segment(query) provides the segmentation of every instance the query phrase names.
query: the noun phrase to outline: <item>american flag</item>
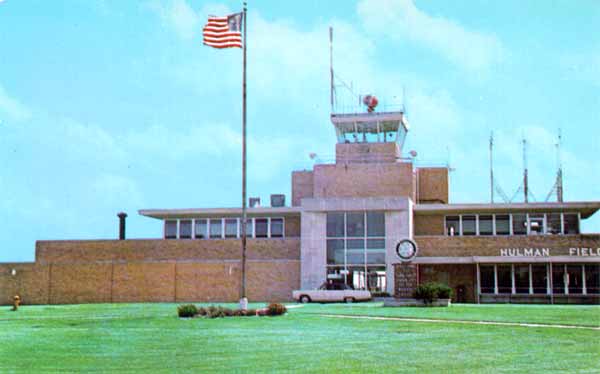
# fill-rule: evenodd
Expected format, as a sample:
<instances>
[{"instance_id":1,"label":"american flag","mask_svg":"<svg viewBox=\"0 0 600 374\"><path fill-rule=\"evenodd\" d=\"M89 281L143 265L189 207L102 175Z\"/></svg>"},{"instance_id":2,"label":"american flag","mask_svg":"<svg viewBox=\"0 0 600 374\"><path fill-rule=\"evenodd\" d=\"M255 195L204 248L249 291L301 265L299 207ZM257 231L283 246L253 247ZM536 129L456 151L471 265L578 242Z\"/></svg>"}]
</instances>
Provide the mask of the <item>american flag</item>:
<instances>
[{"instance_id":1,"label":"american flag","mask_svg":"<svg viewBox=\"0 0 600 374\"><path fill-rule=\"evenodd\" d=\"M238 13L223 17L209 16L208 21L203 30L203 44L216 48L230 48L235 47L242 48L243 46L241 33L243 13Z\"/></svg>"}]
</instances>

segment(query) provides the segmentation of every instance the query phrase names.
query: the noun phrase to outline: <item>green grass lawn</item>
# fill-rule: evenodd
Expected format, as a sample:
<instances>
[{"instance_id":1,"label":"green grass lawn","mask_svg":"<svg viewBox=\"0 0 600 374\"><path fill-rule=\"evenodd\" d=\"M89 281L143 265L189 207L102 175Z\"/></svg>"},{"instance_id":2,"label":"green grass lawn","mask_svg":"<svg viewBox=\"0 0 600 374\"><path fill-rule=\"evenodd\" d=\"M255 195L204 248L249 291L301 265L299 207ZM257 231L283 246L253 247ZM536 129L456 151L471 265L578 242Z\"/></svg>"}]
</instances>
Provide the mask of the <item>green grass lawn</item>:
<instances>
[{"instance_id":1,"label":"green grass lawn","mask_svg":"<svg viewBox=\"0 0 600 374\"><path fill-rule=\"evenodd\" d=\"M600 326L600 306L453 305L449 308L383 308L377 303L348 305L309 305L293 309L283 317L244 317L208 320L201 318L184 320L176 317L176 304L116 304L49 306L24 306L17 312L11 312L8 307L0 307L0 373L91 372L192 373L221 372L420 372L516 373L555 372L600 372L600 330L453 324L402 321L328 318L320 314L364 315L544 323L589 326Z\"/></svg>"}]
</instances>

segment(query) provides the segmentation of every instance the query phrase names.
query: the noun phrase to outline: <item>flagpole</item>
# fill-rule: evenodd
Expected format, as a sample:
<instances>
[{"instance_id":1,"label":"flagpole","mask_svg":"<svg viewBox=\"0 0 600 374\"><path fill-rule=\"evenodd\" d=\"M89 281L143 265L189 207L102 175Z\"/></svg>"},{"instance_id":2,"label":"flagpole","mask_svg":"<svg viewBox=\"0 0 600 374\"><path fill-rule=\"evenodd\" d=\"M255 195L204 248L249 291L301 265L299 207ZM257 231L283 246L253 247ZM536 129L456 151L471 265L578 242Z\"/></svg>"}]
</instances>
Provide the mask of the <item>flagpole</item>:
<instances>
[{"instance_id":1,"label":"flagpole","mask_svg":"<svg viewBox=\"0 0 600 374\"><path fill-rule=\"evenodd\" d=\"M246 107L246 72L247 50L246 27L247 29L247 5L244 0L243 7L243 72L242 95L243 99L242 106L242 232L242 269L241 290L240 309L246 310L248 302L246 295L246 255L247 233L246 190Z\"/></svg>"}]
</instances>

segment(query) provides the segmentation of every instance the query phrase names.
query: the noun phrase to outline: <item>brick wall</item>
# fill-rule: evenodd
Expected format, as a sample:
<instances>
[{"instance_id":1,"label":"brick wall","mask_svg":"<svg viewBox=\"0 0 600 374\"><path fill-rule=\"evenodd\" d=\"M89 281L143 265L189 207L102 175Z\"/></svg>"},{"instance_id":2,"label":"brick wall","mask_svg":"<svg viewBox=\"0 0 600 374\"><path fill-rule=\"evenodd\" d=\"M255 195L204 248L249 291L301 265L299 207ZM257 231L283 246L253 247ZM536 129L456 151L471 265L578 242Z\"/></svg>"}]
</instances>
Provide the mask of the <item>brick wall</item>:
<instances>
[{"instance_id":1,"label":"brick wall","mask_svg":"<svg viewBox=\"0 0 600 374\"><path fill-rule=\"evenodd\" d=\"M285 217L285 236L288 238L296 237L300 237L300 215L296 215L298 216L289 216Z\"/></svg>"},{"instance_id":2,"label":"brick wall","mask_svg":"<svg viewBox=\"0 0 600 374\"><path fill-rule=\"evenodd\" d=\"M104 261L108 262L115 261L132 262L130 261L222 260L241 259L241 246L240 241L235 239L177 240L149 239L151 240L102 240L40 241L36 242L36 263L40 264L55 263L79 263ZM300 259L300 238L267 239L248 239L247 250L248 259L265 260L288 259ZM293 223L291 230L296 230Z\"/></svg>"},{"instance_id":3,"label":"brick wall","mask_svg":"<svg viewBox=\"0 0 600 374\"><path fill-rule=\"evenodd\" d=\"M302 198L308 198L313 197L313 190L314 186L313 177L313 171L293 171L292 174L292 206L300 206Z\"/></svg>"},{"instance_id":4,"label":"brick wall","mask_svg":"<svg viewBox=\"0 0 600 374\"><path fill-rule=\"evenodd\" d=\"M476 266L474 265L460 264L462 265L419 265L419 279L420 283L433 282L443 283L449 286L453 289L453 294L452 301L457 302L457 291L458 287L464 287L464 302L476 302L475 290Z\"/></svg>"},{"instance_id":5,"label":"brick wall","mask_svg":"<svg viewBox=\"0 0 600 374\"><path fill-rule=\"evenodd\" d=\"M600 235L596 234L583 234L581 235L563 235L515 236L502 236L490 237L472 236L468 237L430 236L417 236L414 238L419 248L419 256L449 257L456 256L500 256L500 249L505 248L549 248L551 256L569 256L569 248L573 247L600 248Z\"/></svg>"},{"instance_id":6,"label":"brick wall","mask_svg":"<svg viewBox=\"0 0 600 374\"><path fill-rule=\"evenodd\" d=\"M414 215L414 235L444 235L444 215Z\"/></svg>"},{"instance_id":7,"label":"brick wall","mask_svg":"<svg viewBox=\"0 0 600 374\"><path fill-rule=\"evenodd\" d=\"M400 155L400 150L398 144L394 142L388 142L384 143L336 143L336 163L368 163L395 162Z\"/></svg>"},{"instance_id":8,"label":"brick wall","mask_svg":"<svg viewBox=\"0 0 600 374\"><path fill-rule=\"evenodd\" d=\"M208 302L233 302L239 299L241 276L241 249L239 240L92 240L88 241L40 241L36 243L37 263L12 263L0 264L0 305L12 304L13 295L20 294L24 304L55 304L121 302L176 302L185 301ZM291 292L300 287L300 238L279 239L252 239L248 241L247 284L247 295L254 301L285 301L291 299ZM296 229L291 224L286 230L299 230L299 222ZM15 276L10 275L13 268L17 271Z\"/></svg>"},{"instance_id":9,"label":"brick wall","mask_svg":"<svg viewBox=\"0 0 600 374\"><path fill-rule=\"evenodd\" d=\"M12 304L14 296L18 294L21 298L23 304L44 304L48 303L49 280L49 266L38 265L33 263L4 263L0 265L0 305L7 305ZM16 275L12 277L11 272L12 268L16 270Z\"/></svg>"},{"instance_id":10,"label":"brick wall","mask_svg":"<svg viewBox=\"0 0 600 374\"><path fill-rule=\"evenodd\" d=\"M418 197L419 203L443 203L447 204L449 200L448 169L444 167L433 167L429 168L417 168L418 184Z\"/></svg>"},{"instance_id":11,"label":"brick wall","mask_svg":"<svg viewBox=\"0 0 600 374\"><path fill-rule=\"evenodd\" d=\"M320 198L331 197L396 197L413 196L413 176L411 163L382 163L378 164L364 163L343 163L332 165L315 165L314 170L314 197Z\"/></svg>"}]
</instances>

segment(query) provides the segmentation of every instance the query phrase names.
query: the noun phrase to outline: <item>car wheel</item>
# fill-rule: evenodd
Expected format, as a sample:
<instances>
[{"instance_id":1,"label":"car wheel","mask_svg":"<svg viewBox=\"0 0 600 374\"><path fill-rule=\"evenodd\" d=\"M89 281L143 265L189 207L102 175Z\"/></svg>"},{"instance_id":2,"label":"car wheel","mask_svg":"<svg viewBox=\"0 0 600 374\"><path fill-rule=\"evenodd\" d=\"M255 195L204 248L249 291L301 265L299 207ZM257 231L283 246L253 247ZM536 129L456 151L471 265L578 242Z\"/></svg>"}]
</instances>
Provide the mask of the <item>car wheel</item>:
<instances>
[{"instance_id":1,"label":"car wheel","mask_svg":"<svg viewBox=\"0 0 600 374\"><path fill-rule=\"evenodd\" d=\"M302 295L300 298L300 302L303 303L309 303L311 301L310 297L306 295Z\"/></svg>"},{"instance_id":2,"label":"car wheel","mask_svg":"<svg viewBox=\"0 0 600 374\"><path fill-rule=\"evenodd\" d=\"M353 297L349 297L344 299L345 303L352 303L356 300Z\"/></svg>"}]
</instances>

